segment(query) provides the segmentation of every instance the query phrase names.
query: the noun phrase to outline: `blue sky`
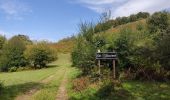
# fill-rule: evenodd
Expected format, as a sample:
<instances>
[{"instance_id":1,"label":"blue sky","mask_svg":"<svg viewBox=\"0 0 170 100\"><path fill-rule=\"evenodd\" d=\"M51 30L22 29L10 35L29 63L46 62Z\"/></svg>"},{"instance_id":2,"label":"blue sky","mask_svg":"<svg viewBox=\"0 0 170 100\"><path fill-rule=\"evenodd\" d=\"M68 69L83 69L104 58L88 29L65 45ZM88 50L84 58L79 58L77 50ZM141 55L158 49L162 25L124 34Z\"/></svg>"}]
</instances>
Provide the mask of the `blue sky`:
<instances>
[{"instance_id":1,"label":"blue sky","mask_svg":"<svg viewBox=\"0 0 170 100\"><path fill-rule=\"evenodd\" d=\"M61 39L72 35L77 33L78 29L77 25L82 21L91 21L91 20L95 21L99 18L100 14L108 9L112 11L112 18L114 18L118 16L127 16L133 13L136 13L140 11L147 11L151 13L165 9L170 8L170 0L0 0L0 34L4 35L9 38L14 35L19 34L23 34L28 35L31 39L35 40L41 40L43 39L51 41L57 41Z\"/></svg>"}]
</instances>

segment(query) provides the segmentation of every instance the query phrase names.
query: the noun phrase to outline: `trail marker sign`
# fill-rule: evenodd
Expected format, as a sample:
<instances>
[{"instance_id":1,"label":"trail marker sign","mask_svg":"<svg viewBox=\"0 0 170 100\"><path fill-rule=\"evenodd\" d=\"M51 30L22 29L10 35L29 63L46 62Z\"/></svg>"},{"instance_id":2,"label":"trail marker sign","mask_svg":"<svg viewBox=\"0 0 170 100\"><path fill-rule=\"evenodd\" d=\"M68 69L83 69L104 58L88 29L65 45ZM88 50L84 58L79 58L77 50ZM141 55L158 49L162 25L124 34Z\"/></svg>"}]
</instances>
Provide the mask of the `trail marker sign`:
<instances>
[{"instance_id":1,"label":"trail marker sign","mask_svg":"<svg viewBox=\"0 0 170 100\"><path fill-rule=\"evenodd\" d=\"M117 58L116 52L100 52L96 53L96 59L98 60L102 60L103 58L103 60L105 59L108 60L106 59L110 60L108 59L112 60L116 60Z\"/></svg>"},{"instance_id":2,"label":"trail marker sign","mask_svg":"<svg viewBox=\"0 0 170 100\"><path fill-rule=\"evenodd\" d=\"M99 76L100 74L100 65L101 61L99 60L112 60L113 70L113 79L117 78L116 77L116 71L115 64L116 62L115 61L117 60L117 56L116 52L100 52L100 50L98 50L98 52L96 54L96 60L98 60L98 66Z\"/></svg>"}]
</instances>

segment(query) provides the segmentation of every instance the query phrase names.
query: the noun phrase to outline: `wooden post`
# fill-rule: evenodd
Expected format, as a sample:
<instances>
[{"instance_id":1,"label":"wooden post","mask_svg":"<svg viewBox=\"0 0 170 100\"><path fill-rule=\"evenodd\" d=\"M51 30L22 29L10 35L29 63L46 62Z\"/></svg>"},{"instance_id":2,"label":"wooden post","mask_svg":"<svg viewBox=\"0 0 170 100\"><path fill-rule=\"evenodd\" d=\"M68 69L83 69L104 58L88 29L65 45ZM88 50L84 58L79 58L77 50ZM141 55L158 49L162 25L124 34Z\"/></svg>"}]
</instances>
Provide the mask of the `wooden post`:
<instances>
[{"instance_id":1,"label":"wooden post","mask_svg":"<svg viewBox=\"0 0 170 100\"><path fill-rule=\"evenodd\" d=\"M100 76L100 60L98 60L98 72Z\"/></svg>"},{"instance_id":2,"label":"wooden post","mask_svg":"<svg viewBox=\"0 0 170 100\"><path fill-rule=\"evenodd\" d=\"M116 77L116 71L115 64L115 60L113 60L113 79L117 78Z\"/></svg>"}]
</instances>

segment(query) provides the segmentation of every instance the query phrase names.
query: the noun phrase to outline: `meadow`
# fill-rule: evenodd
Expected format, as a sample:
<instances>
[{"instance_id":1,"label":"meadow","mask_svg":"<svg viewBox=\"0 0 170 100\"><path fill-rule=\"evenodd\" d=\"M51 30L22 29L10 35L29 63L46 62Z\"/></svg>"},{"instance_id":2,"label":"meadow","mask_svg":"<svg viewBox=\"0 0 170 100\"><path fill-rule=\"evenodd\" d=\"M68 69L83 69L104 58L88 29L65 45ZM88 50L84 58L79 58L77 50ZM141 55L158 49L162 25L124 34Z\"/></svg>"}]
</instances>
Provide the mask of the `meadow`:
<instances>
[{"instance_id":1,"label":"meadow","mask_svg":"<svg viewBox=\"0 0 170 100\"><path fill-rule=\"evenodd\" d=\"M77 68L71 66L70 58L70 54L59 54L59 59L56 61L50 64L49 66L53 66L54 67L44 69L28 71L17 72L7 73L0 73L0 79L4 84L4 88L0 95L0 100L14 100L14 99L18 100L22 97L27 97L23 100L27 99L36 100L56 100L56 98L58 91L59 87L64 76L65 74L68 81L66 85L67 92L69 100L111 100L109 99L122 100L126 99L129 100L166 100L170 99L170 87L169 83L154 82L150 82L144 81L145 82L137 81L126 81L122 82L122 87L117 87L115 92L111 91L111 86L108 82L104 81L100 83L96 82L97 83L89 84L85 89L80 92L81 91L75 91L73 87L73 80L77 79L78 77L81 73ZM35 89L36 87L36 91L29 95L30 97L25 96L29 90Z\"/></svg>"},{"instance_id":2,"label":"meadow","mask_svg":"<svg viewBox=\"0 0 170 100\"><path fill-rule=\"evenodd\" d=\"M12 100L17 99L17 96L21 95L21 96L28 91L35 88L37 89L35 93L32 94L30 99L39 100L55 100L57 93L58 88L63 77L66 72L67 69L68 70L67 72L69 77L69 74L72 70L74 73L75 68L71 68L70 57L70 55L68 54L59 54L59 59L56 61L48 65L53 67L43 69L26 71L18 72L4 73L0 73L0 80L3 82L4 88L0 94L0 100Z\"/></svg>"}]
</instances>

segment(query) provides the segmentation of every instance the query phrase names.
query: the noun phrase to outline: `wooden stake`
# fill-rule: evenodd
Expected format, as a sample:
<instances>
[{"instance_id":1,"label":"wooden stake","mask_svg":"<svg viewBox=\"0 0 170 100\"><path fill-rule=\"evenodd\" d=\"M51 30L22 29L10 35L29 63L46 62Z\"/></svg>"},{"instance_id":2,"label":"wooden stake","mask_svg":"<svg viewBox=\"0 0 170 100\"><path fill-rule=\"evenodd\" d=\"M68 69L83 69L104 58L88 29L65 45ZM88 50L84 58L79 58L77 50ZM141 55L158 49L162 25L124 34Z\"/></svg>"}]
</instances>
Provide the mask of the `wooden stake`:
<instances>
[{"instance_id":1,"label":"wooden stake","mask_svg":"<svg viewBox=\"0 0 170 100\"><path fill-rule=\"evenodd\" d=\"M115 60L113 60L113 77L115 80L116 76L116 72L115 69L116 71L115 66Z\"/></svg>"},{"instance_id":2,"label":"wooden stake","mask_svg":"<svg viewBox=\"0 0 170 100\"><path fill-rule=\"evenodd\" d=\"M100 60L98 60L98 72L100 76Z\"/></svg>"}]
</instances>

